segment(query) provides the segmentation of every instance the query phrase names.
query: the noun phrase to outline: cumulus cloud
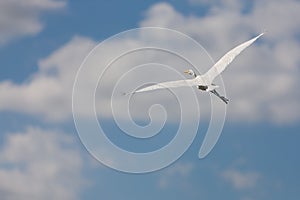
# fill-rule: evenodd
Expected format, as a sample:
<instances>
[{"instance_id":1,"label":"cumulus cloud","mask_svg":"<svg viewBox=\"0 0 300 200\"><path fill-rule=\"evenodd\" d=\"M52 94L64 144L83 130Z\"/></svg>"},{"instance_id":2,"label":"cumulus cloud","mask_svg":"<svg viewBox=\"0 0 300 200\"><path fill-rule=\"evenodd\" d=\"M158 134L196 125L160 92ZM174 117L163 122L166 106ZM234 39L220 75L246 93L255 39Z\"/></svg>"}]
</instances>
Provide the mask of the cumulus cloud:
<instances>
[{"instance_id":1,"label":"cumulus cloud","mask_svg":"<svg viewBox=\"0 0 300 200\"><path fill-rule=\"evenodd\" d=\"M66 5L66 1L64 0L59 1L55 0L38 0L40 1L32 0L23 1L21 0L2 0L0 3L0 45L4 44L13 39L20 37L34 35L41 31L43 28L43 23L40 18L41 13L48 11L54 11L62 8Z\"/></svg>"},{"instance_id":2,"label":"cumulus cloud","mask_svg":"<svg viewBox=\"0 0 300 200\"><path fill-rule=\"evenodd\" d=\"M223 74L225 84L230 101L227 119L231 121L269 121L277 123L288 123L296 121L300 118L299 91L294 90L299 83L299 72L298 68L300 47L297 37L300 23L297 10L300 5L298 1L290 0L283 3L279 1L253 1L250 5L234 0L218 0L214 1L199 1L200 6L204 3L209 5L207 13L203 16L189 15L184 15L176 11L169 3L158 3L147 10L145 19L140 22L140 26L158 26L176 29L190 35L203 45L213 58L217 59L233 47L249 39L266 28L269 32L238 57ZM39 61L39 70L25 83L18 85L9 81L0 83L0 110L23 112L43 117L47 120L58 121L66 120L71 118L71 102L72 86L76 76L76 72L84 58L97 43L91 39L77 36L47 57ZM189 65L171 56L149 52L135 52L135 54L129 54L112 64L106 72L104 77L98 88L101 92L96 94L96 108L101 107L101 116L111 117L110 104L111 93L117 80L130 69L134 66L154 61L169 65L181 71ZM133 114L137 119L144 120L149 118L147 110L152 103L160 103L170 107L171 117L179 113L174 107L178 106L176 101L167 93L159 92L159 95L155 96L148 94L134 98L130 106ZM162 67L158 69L137 74L132 73L127 76L128 83L133 83L145 80L156 82L186 78L185 77L170 73ZM111 57L122 48L133 48L144 42L145 35L141 34L129 39L121 39L105 44L105 57ZM92 60L94 68L84 80L85 84L81 96L86 97L91 89L92 80L103 68L100 60ZM209 103L207 95L198 94L201 105L201 116L209 119L209 106L203 106ZM170 35L153 34L151 37L153 41L165 41L166 44L176 46ZM206 63L198 67L204 72L212 65L202 54L193 57L199 57L199 63ZM194 50L184 44L178 44L182 52L186 52L186 55L192 55ZM85 113L86 107L92 102L87 102L82 105L81 113ZM188 104L191 111L195 108L188 100L182 104ZM123 83L121 87L126 93L130 88ZM124 103L120 101L115 104L120 108L124 107ZM227 6L220 7L220 2ZM282 12L282 10L289 10L289 12ZM126 115L125 111L119 115ZM220 83L219 79L215 82Z\"/></svg>"},{"instance_id":3,"label":"cumulus cloud","mask_svg":"<svg viewBox=\"0 0 300 200\"><path fill-rule=\"evenodd\" d=\"M82 37L74 37L71 41L56 51L48 57L39 61L39 71L35 74L26 82L20 85L16 85L10 81L5 81L0 84L0 93L2 94L0 100L1 104L0 109L26 113L43 116L45 120L58 121L63 121L71 116L71 102L72 86L76 76L76 72L84 58L94 45L93 41Z\"/></svg>"},{"instance_id":4,"label":"cumulus cloud","mask_svg":"<svg viewBox=\"0 0 300 200\"><path fill-rule=\"evenodd\" d=\"M2 94L0 100L0 109L4 110L27 113L40 116L47 120L54 121L63 121L71 118L72 110L72 90L76 75L78 69L84 59L96 44L96 42L90 39L76 36L69 42L49 56L39 61L39 69L27 82L18 85L6 80L0 84L0 94ZM128 55L120 60L116 60L116 64L112 64L105 73L98 85L99 92L96 93L97 104L100 108L99 113L108 119L112 115L110 107L111 101L110 95L111 95L115 85L122 75L126 73L131 67L146 63L153 63L144 67L144 71L140 73L130 73L125 79L129 82L124 81L119 84L121 88L119 88L116 105L122 107L126 103L122 97L121 93L130 91L135 88L125 87L123 86L133 84L139 81L159 82L165 80L166 74L168 74L168 80L184 79L182 73L188 64L173 55L159 51L150 51L145 57L145 52L137 52L133 55ZM97 54L91 62L89 69L90 70L82 80L84 88L80 90L80 96L84 98L94 93L95 81L100 75L99 71L103 71L106 66L103 62L101 56L102 54L113 59L116 54L114 52L127 48L131 49L144 44L144 36L142 33L140 37L132 39L121 39L117 41L113 41L106 44L104 52ZM134 115L143 120L148 117L147 110L151 104L157 100L170 106L170 98L174 98L169 94L162 94L160 100L149 94L139 96L140 103L135 104L132 110ZM179 76L176 71L171 71L161 66L155 66L155 61L161 64L172 66L176 65L181 67ZM84 115L91 102L84 102L81 106L80 113ZM207 55L201 61L211 62ZM158 35L151 39L159 38L164 36ZM172 44L168 40L165 46ZM155 67L155 70L151 70L151 65ZM172 106L179 102L173 101ZM126 109L121 115L126 115ZM193 53L190 49L185 52ZM202 58L200 54L197 58ZM156 116L155 119L162 116Z\"/></svg>"},{"instance_id":5,"label":"cumulus cloud","mask_svg":"<svg viewBox=\"0 0 300 200\"><path fill-rule=\"evenodd\" d=\"M46 131L42 129L34 127L29 127L26 131L22 132L7 134L4 145L1 149L0 158L0 195L2 200L19 199L77 199L82 187L86 182L81 176L81 170L83 162L79 151L75 149L73 138L61 132L55 131Z\"/></svg>"}]
</instances>

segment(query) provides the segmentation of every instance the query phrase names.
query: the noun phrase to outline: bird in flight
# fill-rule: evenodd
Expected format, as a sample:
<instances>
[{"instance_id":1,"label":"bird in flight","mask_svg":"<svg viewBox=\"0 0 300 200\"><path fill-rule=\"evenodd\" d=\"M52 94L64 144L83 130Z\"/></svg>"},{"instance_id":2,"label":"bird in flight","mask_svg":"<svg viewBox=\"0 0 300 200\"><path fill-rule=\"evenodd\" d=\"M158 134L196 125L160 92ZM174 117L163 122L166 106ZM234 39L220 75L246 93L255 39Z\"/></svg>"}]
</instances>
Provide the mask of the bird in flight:
<instances>
[{"instance_id":1,"label":"bird in flight","mask_svg":"<svg viewBox=\"0 0 300 200\"><path fill-rule=\"evenodd\" d=\"M190 69L183 72L195 77L193 79L183 80L171 81L159 83L146 87L142 88L130 93L124 93L127 94L132 94L155 90L159 89L174 88L178 87L195 86L202 91L210 92L218 97L227 104L229 100L225 97L220 95L216 90L219 86L213 83L213 81L219 74L223 72L228 65L232 62L237 55L238 55L245 49L253 43L260 37L265 33L262 33L257 36L239 45L228 52L211 67L205 74L201 75L196 75L194 71Z\"/></svg>"}]
</instances>

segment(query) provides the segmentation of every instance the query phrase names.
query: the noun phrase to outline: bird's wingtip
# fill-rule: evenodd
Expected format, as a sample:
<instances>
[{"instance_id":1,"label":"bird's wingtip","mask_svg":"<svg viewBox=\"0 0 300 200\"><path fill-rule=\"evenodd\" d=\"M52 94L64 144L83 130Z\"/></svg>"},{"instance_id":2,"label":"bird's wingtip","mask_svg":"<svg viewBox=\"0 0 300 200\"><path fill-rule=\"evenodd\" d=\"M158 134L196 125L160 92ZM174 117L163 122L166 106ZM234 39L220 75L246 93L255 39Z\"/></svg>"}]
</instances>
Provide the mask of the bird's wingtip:
<instances>
[{"instance_id":1,"label":"bird's wingtip","mask_svg":"<svg viewBox=\"0 0 300 200\"><path fill-rule=\"evenodd\" d=\"M252 39L256 40L262 36L267 32L264 31L262 32L254 38Z\"/></svg>"},{"instance_id":2,"label":"bird's wingtip","mask_svg":"<svg viewBox=\"0 0 300 200\"><path fill-rule=\"evenodd\" d=\"M268 33L268 30L267 29L263 29L260 35L261 36Z\"/></svg>"},{"instance_id":3,"label":"bird's wingtip","mask_svg":"<svg viewBox=\"0 0 300 200\"><path fill-rule=\"evenodd\" d=\"M123 92L122 95L125 96L132 95L136 92L127 92L129 93Z\"/></svg>"},{"instance_id":4,"label":"bird's wingtip","mask_svg":"<svg viewBox=\"0 0 300 200\"><path fill-rule=\"evenodd\" d=\"M262 32L256 37L258 38L264 35L266 32Z\"/></svg>"}]
</instances>

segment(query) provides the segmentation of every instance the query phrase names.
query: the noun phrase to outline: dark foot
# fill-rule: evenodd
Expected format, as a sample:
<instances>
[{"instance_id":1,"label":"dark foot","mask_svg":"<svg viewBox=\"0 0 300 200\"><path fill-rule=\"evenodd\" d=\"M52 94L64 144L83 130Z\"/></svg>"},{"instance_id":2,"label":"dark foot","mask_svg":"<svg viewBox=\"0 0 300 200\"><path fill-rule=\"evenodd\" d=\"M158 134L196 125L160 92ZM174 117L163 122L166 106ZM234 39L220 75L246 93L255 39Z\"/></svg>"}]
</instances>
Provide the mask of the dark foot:
<instances>
[{"instance_id":1,"label":"dark foot","mask_svg":"<svg viewBox=\"0 0 300 200\"><path fill-rule=\"evenodd\" d=\"M227 97L222 96L220 97L227 105L229 101L229 99L225 98Z\"/></svg>"}]
</instances>

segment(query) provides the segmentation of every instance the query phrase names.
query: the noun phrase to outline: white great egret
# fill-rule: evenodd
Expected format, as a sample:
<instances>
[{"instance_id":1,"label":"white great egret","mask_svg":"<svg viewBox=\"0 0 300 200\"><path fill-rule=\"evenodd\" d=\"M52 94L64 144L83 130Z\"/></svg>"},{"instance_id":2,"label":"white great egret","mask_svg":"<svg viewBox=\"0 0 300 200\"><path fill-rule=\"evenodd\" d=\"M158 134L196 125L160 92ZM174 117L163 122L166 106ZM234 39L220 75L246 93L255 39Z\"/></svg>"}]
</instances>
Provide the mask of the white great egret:
<instances>
[{"instance_id":1,"label":"white great egret","mask_svg":"<svg viewBox=\"0 0 300 200\"><path fill-rule=\"evenodd\" d=\"M188 70L183 73L189 73L187 74L191 75L195 77L193 79L173 81L159 83L143 88L137 90L133 92L126 94L131 94L138 93L155 90L159 89L172 88L188 86L197 86L200 90L213 93L217 96L227 104L229 100L226 98L220 95L219 94L216 90L219 86L216 85L212 83L216 76L217 76L222 72L223 72L228 65L233 61L236 56L240 54L240 53L254 42L265 33L262 33L257 36L239 45L228 52L211 67L205 74L201 75L196 75L193 70Z\"/></svg>"}]
</instances>

